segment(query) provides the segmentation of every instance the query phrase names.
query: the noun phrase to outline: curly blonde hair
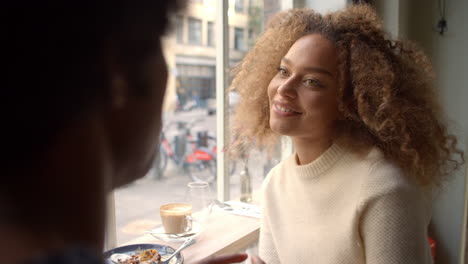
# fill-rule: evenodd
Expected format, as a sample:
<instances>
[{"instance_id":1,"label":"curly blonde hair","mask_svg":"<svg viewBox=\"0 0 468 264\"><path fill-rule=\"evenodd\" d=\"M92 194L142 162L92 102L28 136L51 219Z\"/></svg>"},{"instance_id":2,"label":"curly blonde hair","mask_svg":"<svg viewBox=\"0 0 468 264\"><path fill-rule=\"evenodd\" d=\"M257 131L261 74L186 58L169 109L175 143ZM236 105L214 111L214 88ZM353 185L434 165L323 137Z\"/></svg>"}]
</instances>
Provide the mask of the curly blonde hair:
<instances>
[{"instance_id":1,"label":"curly blonde hair","mask_svg":"<svg viewBox=\"0 0 468 264\"><path fill-rule=\"evenodd\" d=\"M415 45L406 41L393 40L382 28L382 24L373 9L366 5L356 5L324 16L309 9L295 9L282 12L275 16L264 33L257 41L253 48L233 71L235 75L231 88L239 93L241 99L234 114L234 130L237 134L234 146L245 146L268 147L277 142L279 136L269 128L269 104L267 92L268 84L275 75L281 59L296 40L305 35L317 33L332 41L337 49L339 76L339 94L338 101L340 117L337 121L337 131L346 138L351 138L362 146L376 146L382 150L386 158L392 161L405 170L406 174L422 186L439 186L443 178L459 167L464 161L463 152L456 148L457 141L455 137L448 133L441 108L438 104L433 71L427 56Z\"/></svg>"}]
</instances>

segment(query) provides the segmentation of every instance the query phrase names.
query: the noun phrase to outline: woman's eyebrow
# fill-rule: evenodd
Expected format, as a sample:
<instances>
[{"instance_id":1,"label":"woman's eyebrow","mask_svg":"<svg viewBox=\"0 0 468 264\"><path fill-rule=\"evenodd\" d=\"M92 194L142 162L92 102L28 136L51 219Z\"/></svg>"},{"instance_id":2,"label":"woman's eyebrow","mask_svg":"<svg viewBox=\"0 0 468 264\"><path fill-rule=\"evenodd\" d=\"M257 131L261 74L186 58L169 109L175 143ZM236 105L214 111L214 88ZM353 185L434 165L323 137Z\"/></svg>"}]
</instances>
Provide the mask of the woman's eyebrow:
<instances>
[{"instance_id":1,"label":"woman's eyebrow","mask_svg":"<svg viewBox=\"0 0 468 264\"><path fill-rule=\"evenodd\" d=\"M334 75L330 72L327 70L323 68L318 67L314 67L310 66L312 67L305 67L304 70L312 72L315 72L327 75L330 77L334 78ZM291 60L285 57L284 57L280 60L286 64L291 64Z\"/></svg>"}]
</instances>

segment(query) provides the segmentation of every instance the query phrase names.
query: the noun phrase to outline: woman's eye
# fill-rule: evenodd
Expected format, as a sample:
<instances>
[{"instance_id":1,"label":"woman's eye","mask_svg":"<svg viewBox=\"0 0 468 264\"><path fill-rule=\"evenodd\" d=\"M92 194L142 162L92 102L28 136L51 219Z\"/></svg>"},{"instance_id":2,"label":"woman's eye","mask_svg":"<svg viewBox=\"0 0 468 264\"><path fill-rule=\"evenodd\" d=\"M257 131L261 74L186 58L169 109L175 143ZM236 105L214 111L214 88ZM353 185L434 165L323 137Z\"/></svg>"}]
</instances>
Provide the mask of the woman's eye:
<instances>
[{"instance_id":1,"label":"woman's eye","mask_svg":"<svg viewBox=\"0 0 468 264\"><path fill-rule=\"evenodd\" d=\"M318 80L312 79L307 79L304 81L306 85L319 87L323 87L323 86Z\"/></svg>"},{"instance_id":2,"label":"woman's eye","mask_svg":"<svg viewBox=\"0 0 468 264\"><path fill-rule=\"evenodd\" d=\"M281 67L279 67L278 69L277 67L278 74L281 76L286 76L287 74L287 70L285 68Z\"/></svg>"}]
</instances>

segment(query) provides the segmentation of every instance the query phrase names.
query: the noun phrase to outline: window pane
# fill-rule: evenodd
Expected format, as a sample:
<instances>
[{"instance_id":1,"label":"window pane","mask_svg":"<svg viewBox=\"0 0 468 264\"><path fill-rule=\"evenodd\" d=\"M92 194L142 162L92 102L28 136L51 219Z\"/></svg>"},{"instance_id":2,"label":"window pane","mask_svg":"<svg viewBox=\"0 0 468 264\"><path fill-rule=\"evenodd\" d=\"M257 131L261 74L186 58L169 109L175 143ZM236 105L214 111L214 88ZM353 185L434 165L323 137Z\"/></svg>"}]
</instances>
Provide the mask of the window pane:
<instances>
[{"instance_id":1,"label":"window pane","mask_svg":"<svg viewBox=\"0 0 468 264\"><path fill-rule=\"evenodd\" d=\"M183 43L184 41L184 17L182 16L177 16L175 21L176 25L174 26L176 26L175 31L176 29L176 35L177 43Z\"/></svg>"},{"instance_id":2,"label":"window pane","mask_svg":"<svg viewBox=\"0 0 468 264\"><path fill-rule=\"evenodd\" d=\"M244 0L236 0L235 3L235 11L238 12L244 12Z\"/></svg>"},{"instance_id":3,"label":"window pane","mask_svg":"<svg viewBox=\"0 0 468 264\"><path fill-rule=\"evenodd\" d=\"M215 45L214 33L215 31L213 22L208 22L207 25L207 46L209 46L214 47Z\"/></svg>"},{"instance_id":4,"label":"window pane","mask_svg":"<svg viewBox=\"0 0 468 264\"><path fill-rule=\"evenodd\" d=\"M176 202L186 202L187 184L195 179L206 179L212 182L211 188L212 196L216 197L215 171L216 167L216 158L215 153L216 143L215 78L216 56L216 48L208 46L210 38L214 46L214 32L216 17L216 1L190 1L185 14L174 17L174 31L165 38L163 42L164 53L168 66L168 78L166 94L163 109L163 136L160 146L155 146L159 155L154 161L153 167L144 178L115 192L115 207L118 244L125 243L145 234L145 230L150 230L161 226L159 207L164 204ZM201 149L208 154L205 160L193 156L194 152Z\"/></svg>"},{"instance_id":5,"label":"window pane","mask_svg":"<svg viewBox=\"0 0 468 264\"><path fill-rule=\"evenodd\" d=\"M229 16L229 23L232 28L232 37L230 55L230 65L233 66L240 61L253 46L257 38L263 31L268 20L271 16L280 11L281 4L280 0L250 0L244 2L249 3L245 7L247 12L243 13L235 12ZM250 199L249 189L253 191L260 189L262 182L264 178L272 167L279 163L281 152L279 144L271 154L255 149L251 150L242 157L232 161L233 167L230 178L231 180L230 191L232 199L240 199L249 203ZM235 107L239 98L236 91L229 91L229 106L231 112L235 111ZM236 1L235 10L237 12L237 4L244 1Z\"/></svg>"},{"instance_id":6,"label":"window pane","mask_svg":"<svg viewBox=\"0 0 468 264\"><path fill-rule=\"evenodd\" d=\"M234 33L234 49L239 50L244 50L244 30L241 28L237 28L236 26Z\"/></svg>"},{"instance_id":7,"label":"window pane","mask_svg":"<svg viewBox=\"0 0 468 264\"><path fill-rule=\"evenodd\" d=\"M213 176L211 168L216 166L216 160L211 157L209 164L204 165L200 172L188 172L185 168L191 164L194 151L203 148L210 151L213 156L216 151L216 98L215 89L216 55L215 42L216 0L196 0L188 2L187 13L174 18L174 32L164 40L164 53L168 66L169 74L163 112L163 136L160 146L155 146L159 157L154 160L154 166L143 179L115 191L115 207L118 244L125 243L145 234L145 231L161 226L159 207L167 203L184 201L188 183L194 179ZM265 1L261 0L249 0L242 13L229 12L230 44L229 63L231 67L241 60L263 29L267 6L271 14L280 10L273 11L274 0ZM269 168L276 164L276 160L257 150L252 150L246 160L250 175L249 183L252 189L258 189ZM244 167L244 160L235 160L235 166L229 168L231 199L240 198L242 187L240 174ZM229 92L230 112L236 104L236 92ZM211 185L212 196L216 197L216 183L214 180ZM234 1L230 1L230 9L234 11ZM237 34L237 40L233 39Z\"/></svg>"},{"instance_id":8,"label":"window pane","mask_svg":"<svg viewBox=\"0 0 468 264\"><path fill-rule=\"evenodd\" d=\"M202 22L201 20L196 18L190 17L188 20L188 42L191 44L195 44L199 45L201 44L202 26Z\"/></svg>"}]
</instances>

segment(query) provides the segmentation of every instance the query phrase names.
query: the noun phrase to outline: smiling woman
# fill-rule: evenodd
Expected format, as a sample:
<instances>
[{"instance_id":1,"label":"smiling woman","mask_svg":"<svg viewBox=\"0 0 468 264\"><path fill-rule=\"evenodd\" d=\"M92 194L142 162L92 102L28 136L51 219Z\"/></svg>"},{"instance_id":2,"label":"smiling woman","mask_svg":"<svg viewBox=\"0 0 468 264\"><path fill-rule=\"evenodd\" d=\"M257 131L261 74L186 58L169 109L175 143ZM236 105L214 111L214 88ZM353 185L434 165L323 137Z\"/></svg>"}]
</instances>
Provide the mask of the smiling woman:
<instances>
[{"instance_id":1,"label":"smiling woman","mask_svg":"<svg viewBox=\"0 0 468 264\"><path fill-rule=\"evenodd\" d=\"M263 184L263 211L260 241L260 256L268 263L343 263L431 263L427 231L431 215L430 206L432 191L463 162L463 153L457 149L455 137L447 132L437 100L431 66L425 54L410 43L394 40L382 30L382 26L373 9L363 4L323 16L308 9L290 10L277 15L251 51L237 68L232 88L239 92L241 98L236 113L235 129L241 131L235 146L269 146L281 136L289 136L292 140L295 152L271 170ZM307 247L297 247L290 242L295 239Z\"/></svg>"},{"instance_id":2,"label":"smiling woman","mask_svg":"<svg viewBox=\"0 0 468 264\"><path fill-rule=\"evenodd\" d=\"M270 128L276 133L289 136L295 141L293 145L302 146L307 146L307 142L311 142L326 138L324 144L330 146L334 132L334 122L338 115L337 97L338 93L336 52L333 43L319 34L311 34L297 40L282 59L278 72L271 81L268 87L268 95L270 103ZM305 153L301 157L300 163L310 163L314 157L305 158Z\"/></svg>"}]
</instances>

